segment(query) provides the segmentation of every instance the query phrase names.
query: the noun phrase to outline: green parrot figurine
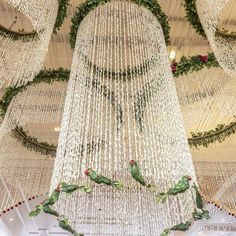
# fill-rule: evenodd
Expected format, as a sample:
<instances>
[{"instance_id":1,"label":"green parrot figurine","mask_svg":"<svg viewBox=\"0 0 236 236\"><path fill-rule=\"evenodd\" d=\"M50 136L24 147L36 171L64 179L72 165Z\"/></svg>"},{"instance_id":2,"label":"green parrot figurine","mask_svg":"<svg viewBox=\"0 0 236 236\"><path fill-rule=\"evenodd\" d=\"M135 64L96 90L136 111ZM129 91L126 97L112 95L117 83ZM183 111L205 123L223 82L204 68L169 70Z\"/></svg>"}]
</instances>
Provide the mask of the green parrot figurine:
<instances>
[{"instance_id":1,"label":"green parrot figurine","mask_svg":"<svg viewBox=\"0 0 236 236\"><path fill-rule=\"evenodd\" d=\"M193 186L192 186L195 191L196 195L195 197L196 201L196 203L198 210L196 208L194 211L192 215L193 215L194 220L198 220L205 219L209 220L210 218L209 212L210 211L203 209L204 208L204 204L203 199L201 196L200 192L196 184L194 182Z\"/></svg>"},{"instance_id":2,"label":"green parrot figurine","mask_svg":"<svg viewBox=\"0 0 236 236\"><path fill-rule=\"evenodd\" d=\"M160 193L157 197L157 201L160 202L165 203L169 195L170 196L175 196L179 194L179 193L183 193L190 188L190 184L189 182L193 179L189 176L183 176L176 185L172 188L167 191L169 192L164 193Z\"/></svg>"},{"instance_id":3,"label":"green parrot figurine","mask_svg":"<svg viewBox=\"0 0 236 236\"><path fill-rule=\"evenodd\" d=\"M42 203L43 207L50 206L54 205L59 199L60 193L60 186L58 185L57 189L55 189L47 199Z\"/></svg>"},{"instance_id":4,"label":"green parrot figurine","mask_svg":"<svg viewBox=\"0 0 236 236\"><path fill-rule=\"evenodd\" d=\"M92 188L88 186L81 186L72 184L68 184L64 182L63 181L60 185L60 188L61 192L62 192L68 195L74 192L78 189L82 189L85 193L90 193L92 192Z\"/></svg>"},{"instance_id":5,"label":"green parrot figurine","mask_svg":"<svg viewBox=\"0 0 236 236\"><path fill-rule=\"evenodd\" d=\"M102 175L97 174L96 171L95 171L90 168L89 168L84 171L85 175L89 176L91 180L97 183L98 184L104 184L106 185L115 187L117 190L121 190L123 187L123 186L122 182L118 181L114 181Z\"/></svg>"},{"instance_id":6,"label":"green parrot figurine","mask_svg":"<svg viewBox=\"0 0 236 236\"><path fill-rule=\"evenodd\" d=\"M51 208L50 206L47 206L43 208L43 210L46 214L50 214L55 216L58 217L59 217L59 213Z\"/></svg>"},{"instance_id":7,"label":"green parrot figurine","mask_svg":"<svg viewBox=\"0 0 236 236\"><path fill-rule=\"evenodd\" d=\"M43 209L43 206L41 205L37 205L34 210L29 213L30 218L31 217L35 217L41 213Z\"/></svg>"},{"instance_id":8,"label":"green parrot figurine","mask_svg":"<svg viewBox=\"0 0 236 236\"><path fill-rule=\"evenodd\" d=\"M172 231L185 231L189 230L189 229L192 224L192 222L190 221L185 222L187 223L182 223L175 226L170 229Z\"/></svg>"},{"instance_id":9,"label":"green parrot figurine","mask_svg":"<svg viewBox=\"0 0 236 236\"><path fill-rule=\"evenodd\" d=\"M194 220L200 220L205 219L209 220L210 219L209 212L208 210L200 209L198 211L196 208L192 214Z\"/></svg>"},{"instance_id":10,"label":"green parrot figurine","mask_svg":"<svg viewBox=\"0 0 236 236\"><path fill-rule=\"evenodd\" d=\"M72 235L77 236L85 236L82 234L78 234L69 224L68 219L67 219L63 216L61 216L57 218L59 225L59 227L66 231L70 232Z\"/></svg>"},{"instance_id":11,"label":"green parrot figurine","mask_svg":"<svg viewBox=\"0 0 236 236\"><path fill-rule=\"evenodd\" d=\"M129 164L130 164L131 170L131 174L134 179L141 184L141 185L146 186L146 183L144 179L140 169L139 166L136 161L132 160L131 160Z\"/></svg>"}]
</instances>

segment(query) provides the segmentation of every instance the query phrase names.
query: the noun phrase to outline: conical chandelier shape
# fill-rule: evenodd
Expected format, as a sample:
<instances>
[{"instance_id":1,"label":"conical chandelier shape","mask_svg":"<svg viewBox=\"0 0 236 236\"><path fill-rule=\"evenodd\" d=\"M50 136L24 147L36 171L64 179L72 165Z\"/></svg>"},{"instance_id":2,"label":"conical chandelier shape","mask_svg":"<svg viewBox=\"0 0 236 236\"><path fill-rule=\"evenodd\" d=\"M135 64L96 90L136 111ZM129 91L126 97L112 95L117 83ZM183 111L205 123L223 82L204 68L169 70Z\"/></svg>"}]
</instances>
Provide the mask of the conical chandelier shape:
<instances>
[{"instance_id":1,"label":"conical chandelier shape","mask_svg":"<svg viewBox=\"0 0 236 236\"><path fill-rule=\"evenodd\" d=\"M194 199L190 190L174 197L168 198L166 204L157 203L155 196L147 188L143 187L131 177L129 164L130 160L135 160L142 170L146 182L156 186L157 192L165 192L176 184L183 176L188 175L195 181L194 169L189 150L173 79L169 64L163 33L161 26L153 14L147 9L129 1L118 1L114 0L99 6L89 13L81 23L78 31L63 118L53 176L51 190L55 189L60 182L66 182L93 186L92 194L77 192L67 197L61 196L56 209L68 218L77 231L85 235L132 235L136 236L141 235L157 236L165 229L186 221L191 218L194 207ZM85 168L91 168L99 173L116 180L122 181L124 185L123 190L118 190L109 186L94 184L84 173Z\"/></svg>"},{"instance_id":2,"label":"conical chandelier shape","mask_svg":"<svg viewBox=\"0 0 236 236\"><path fill-rule=\"evenodd\" d=\"M13 7L26 17L32 24L33 30L32 32L16 32L10 28L8 29L2 26L0 28L0 86L15 85L21 85L25 84L29 81L32 81L41 68L48 49L48 45L52 34L58 11L58 0L53 0L49 1L45 0L5 0L9 5Z\"/></svg>"}]
</instances>

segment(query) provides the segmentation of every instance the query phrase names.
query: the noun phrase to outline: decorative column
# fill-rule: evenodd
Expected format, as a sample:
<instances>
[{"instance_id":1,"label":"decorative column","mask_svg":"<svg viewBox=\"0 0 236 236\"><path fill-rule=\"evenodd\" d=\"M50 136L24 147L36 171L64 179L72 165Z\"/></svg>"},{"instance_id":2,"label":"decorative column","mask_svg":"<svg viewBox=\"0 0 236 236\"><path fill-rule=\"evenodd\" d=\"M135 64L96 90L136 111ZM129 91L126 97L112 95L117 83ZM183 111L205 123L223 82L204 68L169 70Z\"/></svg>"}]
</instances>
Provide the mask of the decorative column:
<instances>
[{"instance_id":1,"label":"decorative column","mask_svg":"<svg viewBox=\"0 0 236 236\"><path fill-rule=\"evenodd\" d=\"M91 10L81 22L78 31L74 51L72 67L68 88L51 189L55 189L60 182L65 182L93 186L93 192L89 194L78 192L66 197L62 194L56 207L60 214L68 217L73 227L80 233L87 235L150 235L157 236L165 229L186 221L191 218L194 207L194 198L190 190L174 197L168 198L165 204L157 203L155 194L168 191L172 187L185 175L191 176L195 182L195 173L188 146L182 118L170 67L162 28L151 8L146 8L129 1L116 1L110 1ZM123 181L124 189L119 191L111 186L97 185L84 174L85 168L91 168L97 172L112 179ZM156 193L152 194L149 189L141 186L131 177L129 163L133 159L139 164L146 182L156 187ZM80 21L79 15L87 6L82 4L72 21L76 26L76 20Z\"/></svg>"}]
</instances>

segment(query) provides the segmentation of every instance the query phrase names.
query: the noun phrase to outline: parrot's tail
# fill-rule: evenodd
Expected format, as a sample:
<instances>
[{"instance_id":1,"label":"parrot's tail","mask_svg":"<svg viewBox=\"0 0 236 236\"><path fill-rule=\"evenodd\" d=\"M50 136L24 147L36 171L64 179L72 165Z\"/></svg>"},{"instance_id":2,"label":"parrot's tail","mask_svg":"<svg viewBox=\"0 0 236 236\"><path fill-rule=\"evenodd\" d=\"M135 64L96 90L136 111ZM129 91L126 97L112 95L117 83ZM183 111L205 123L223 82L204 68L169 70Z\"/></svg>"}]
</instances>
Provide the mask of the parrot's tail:
<instances>
[{"instance_id":1,"label":"parrot's tail","mask_svg":"<svg viewBox=\"0 0 236 236\"><path fill-rule=\"evenodd\" d=\"M72 235L77 236L84 236L84 234L75 233Z\"/></svg>"},{"instance_id":2,"label":"parrot's tail","mask_svg":"<svg viewBox=\"0 0 236 236\"><path fill-rule=\"evenodd\" d=\"M160 193L157 197L157 202L160 202L164 204L166 202L168 195L168 193Z\"/></svg>"}]
</instances>

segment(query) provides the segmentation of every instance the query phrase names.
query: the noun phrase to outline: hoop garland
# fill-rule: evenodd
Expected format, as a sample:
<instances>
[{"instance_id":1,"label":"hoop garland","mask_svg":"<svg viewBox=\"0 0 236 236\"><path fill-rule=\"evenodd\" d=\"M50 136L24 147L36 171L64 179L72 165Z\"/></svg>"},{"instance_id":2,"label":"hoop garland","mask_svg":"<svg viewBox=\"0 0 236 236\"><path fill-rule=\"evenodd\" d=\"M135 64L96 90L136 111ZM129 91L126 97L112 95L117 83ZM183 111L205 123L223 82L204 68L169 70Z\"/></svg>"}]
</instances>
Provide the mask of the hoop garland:
<instances>
[{"instance_id":1,"label":"hoop garland","mask_svg":"<svg viewBox=\"0 0 236 236\"><path fill-rule=\"evenodd\" d=\"M70 71L62 68L55 70L43 70L37 75L33 81L26 84L27 85L16 87L18 86L8 87L6 90L0 103L0 116L4 118L8 107L12 99L19 93L25 90L28 86L39 83L43 82L47 83L51 83L54 81L68 81L69 77ZM182 57L179 62L173 62L171 66L174 78L177 78L183 75L194 72L199 71L204 68L212 68L219 67L219 65L215 58L214 53L209 53L204 56L200 55L189 57ZM202 133L192 133L192 137L188 139L190 147L195 148L202 146L207 147L212 143L218 142L222 142L229 136L236 132L236 122L232 122L227 125L219 124L215 130ZM13 134L24 146L28 148L46 155L55 156L56 150L56 146L52 144L48 144L47 142L41 142L37 140L37 138L29 136L23 129L22 127L17 127L16 130L13 130ZM122 109L114 102L113 106L115 110L118 114L117 119L118 117L119 122L123 123L123 116ZM112 94L105 93L108 100L113 101ZM97 88L97 84L93 84L94 87ZM102 92L101 89L98 88L98 92ZM138 114L135 115L139 118ZM92 143L90 147L93 147ZM106 90L106 88L102 88Z\"/></svg>"},{"instance_id":2,"label":"hoop garland","mask_svg":"<svg viewBox=\"0 0 236 236\"><path fill-rule=\"evenodd\" d=\"M100 5L108 2L111 0L87 0L79 6L78 5L77 10L72 19L72 24L70 34L70 40L71 48L74 49L76 40L77 32L80 25L83 20L89 13L89 12L93 10ZM128 0L135 3L137 4L137 5L145 7L153 13L159 22L161 24L165 39L167 45L169 44L170 40L169 31L170 33L170 28L167 15L165 14L156 0Z\"/></svg>"},{"instance_id":3,"label":"hoop garland","mask_svg":"<svg viewBox=\"0 0 236 236\"><path fill-rule=\"evenodd\" d=\"M204 38L206 38L206 35L200 20L198 14L197 15L196 2L198 0L184 0L184 4L183 4L185 8L186 16L187 21L190 23L195 30L197 34L201 35ZM236 36L235 32L228 32L227 30L223 29L222 30L218 29L216 31L216 35L219 35L229 40L236 40Z\"/></svg>"},{"instance_id":4,"label":"hoop garland","mask_svg":"<svg viewBox=\"0 0 236 236\"><path fill-rule=\"evenodd\" d=\"M7 37L13 40L14 41L21 40L24 42L28 42L38 37L38 33L34 30L31 32L25 32L23 29L18 31L14 31L10 29L8 29L2 25L0 25L0 36L5 37ZM54 27L53 33L56 34L60 29L64 21L64 20L67 16L67 9L69 5L69 0L58 0L58 11L56 21Z\"/></svg>"}]
</instances>

